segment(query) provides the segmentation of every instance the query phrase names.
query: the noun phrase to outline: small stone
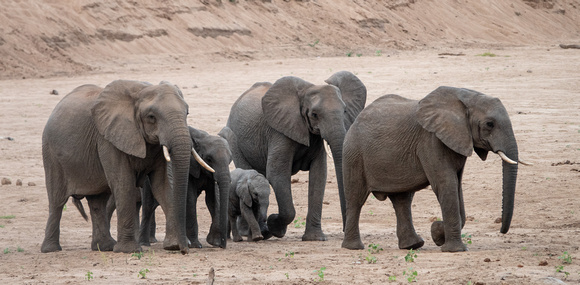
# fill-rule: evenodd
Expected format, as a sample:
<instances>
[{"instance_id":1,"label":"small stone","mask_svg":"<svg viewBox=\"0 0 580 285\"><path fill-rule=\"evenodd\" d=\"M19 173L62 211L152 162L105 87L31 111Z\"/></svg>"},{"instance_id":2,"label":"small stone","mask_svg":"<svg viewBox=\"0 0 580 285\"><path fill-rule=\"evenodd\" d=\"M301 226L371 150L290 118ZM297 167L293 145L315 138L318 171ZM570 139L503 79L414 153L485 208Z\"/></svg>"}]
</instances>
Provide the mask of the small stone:
<instances>
[{"instance_id":1,"label":"small stone","mask_svg":"<svg viewBox=\"0 0 580 285\"><path fill-rule=\"evenodd\" d=\"M59 95L59 92L58 91L53 89L50 93L52 95Z\"/></svg>"},{"instance_id":2,"label":"small stone","mask_svg":"<svg viewBox=\"0 0 580 285\"><path fill-rule=\"evenodd\" d=\"M33 182L28 182L28 186L35 186L37 185Z\"/></svg>"},{"instance_id":3,"label":"small stone","mask_svg":"<svg viewBox=\"0 0 580 285\"><path fill-rule=\"evenodd\" d=\"M494 222L495 223L501 223L502 221L502 219L500 218L496 218Z\"/></svg>"},{"instance_id":4,"label":"small stone","mask_svg":"<svg viewBox=\"0 0 580 285\"><path fill-rule=\"evenodd\" d=\"M490 258L486 258L485 257L484 262L491 262L491 259Z\"/></svg>"},{"instance_id":5,"label":"small stone","mask_svg":"<svg viewBox=\"0 0 580 285\"><path fill-rule=\"evenodd\" d=\"M539 265L540 266L547 266L548 264L549 263L545 260L544 260L540 262Z\"/></svg>"},{"instance_id":6,"label":"small stone","mask_svg":"<svg viewBox=\"0 0 580 285\"><path fill-rule=\"evenodd\" d=\"M11 185L12 182L11 181L9 178L2 178L1 183L3 185Z\"/></svg>"},{"instance_id":7,"label":"small stone","mask_svg":"<svg viewBox=\"0 0 580 285\"><path fill-rule=\"evenodd\" d=\"M17 179L16 184L16 186L22 186L22 180L21 179Z\"/></svg>"}]
</instances>

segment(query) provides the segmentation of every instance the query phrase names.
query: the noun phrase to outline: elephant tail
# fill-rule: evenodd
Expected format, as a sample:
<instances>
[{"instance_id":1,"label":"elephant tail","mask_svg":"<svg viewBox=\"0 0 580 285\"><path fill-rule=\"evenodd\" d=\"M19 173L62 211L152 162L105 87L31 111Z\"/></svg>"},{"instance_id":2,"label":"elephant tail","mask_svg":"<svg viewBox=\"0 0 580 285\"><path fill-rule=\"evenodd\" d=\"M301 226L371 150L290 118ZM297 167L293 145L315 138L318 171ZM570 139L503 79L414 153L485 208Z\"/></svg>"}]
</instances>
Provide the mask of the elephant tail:
<instances>
[{"instance_id":1,"label":"elephant tail","mask_svg":"<svg viewBox=\"0 0 580 285\"><path fill-rule=\"evenodd\" d=\"M85 211L82 202L81 204L81 199L80 199L76 197L72 197L72 201L76 208L77 208L81 215L85 220L86 221L88 221L88 217Z\"/></svg>"}]
</instances>

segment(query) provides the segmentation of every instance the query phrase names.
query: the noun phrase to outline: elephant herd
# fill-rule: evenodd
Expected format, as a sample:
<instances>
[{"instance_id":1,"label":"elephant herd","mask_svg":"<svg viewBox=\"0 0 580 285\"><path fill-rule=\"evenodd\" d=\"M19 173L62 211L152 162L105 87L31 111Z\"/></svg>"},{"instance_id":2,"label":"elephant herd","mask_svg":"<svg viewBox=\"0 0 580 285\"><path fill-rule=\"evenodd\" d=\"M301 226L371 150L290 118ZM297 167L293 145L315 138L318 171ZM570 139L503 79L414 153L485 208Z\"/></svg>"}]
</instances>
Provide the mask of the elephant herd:
<instances>
[{"instance_id":1,"label":"elephant herd","mask_svg":"<svg viewBox=\"0 0 580 285\"><path fill-rule=\"evenodd\" d=\"M83 216L88 219L79 200L87 198L92 225L92 251L136 252L154 240L154 208L161 205L167 221L163 248L187 254L190 248L199 248L196 204L201 192L205 190L205 200L212 221L206 241L211 245L225 248L229 237L237 243L245 235L249 241L283 237L296 215L291 190L291 176L300 171L308 171L308 207L303 241L323 241L327 239L321 227L322 208L327 176L327 152L323 143L329 144L335 166L344 232L342 247L350 249L364 249L359 228L360 210L371 193L379 200L390 199L395 210L398 242L401 249L418 249L425 243L415 231L412 220L411 206L414 193L431 185L440 205L443 219L431 225L432 240L444 251L454 252L467 250L461 239L461 230L465 224L465 212L461 182L466 159L474 152L484 161L491 150L503 159L503 184L502 233L508 232L513 212L518 163L527 164L519 160L517 144L507 111L499 99L469 89L439 87L418 102L395 95L384 95L365 107L367 92L365 85L352 72L342 71L334 74L319 86L293 76L283 77L273 83L257 82L241 95L233 105L226 126L215 136L187 125L188 106L179 88L167 82L156 85L137 81L117 80L102 88L95 85L84 85L76 88L58 103L49 118L42 136L42 151L49 205L49 214L41 252L60 251L60 223L63 209L70 196ZM271 185L279 208L277 213L267 215ZM117 239L110 235L110 222L113 209L117 210ZM229 171L232 159L236 169ZM139 221L139 206L143 208Z\"/></svg>"}]
</instances>

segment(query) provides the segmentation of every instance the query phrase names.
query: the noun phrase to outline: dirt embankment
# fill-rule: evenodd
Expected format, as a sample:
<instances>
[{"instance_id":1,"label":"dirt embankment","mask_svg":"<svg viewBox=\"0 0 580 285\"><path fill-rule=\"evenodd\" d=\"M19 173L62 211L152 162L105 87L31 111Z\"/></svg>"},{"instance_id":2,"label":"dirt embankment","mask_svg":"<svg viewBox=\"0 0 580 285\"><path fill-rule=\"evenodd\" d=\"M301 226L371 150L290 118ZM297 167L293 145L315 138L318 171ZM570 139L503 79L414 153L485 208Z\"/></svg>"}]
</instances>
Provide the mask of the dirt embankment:
<instances>
[{"instance_id":1,"label":"dirt embankment","mask_svg":"<svg viewBox=\"0 0 580 285\"><path fill-rule=\"evenodd\" d=\"M391 49L410 49L449 46L482 47L536 44L556 44L580 38L580 1L563 0L479 1L455 0L395 0L373 1L329 0L238 0L163 1L159 0L130 1L82 0L77 1L55 0L25 0L3 3L0 18L0 79L44 77L92 72L108 72L132 63L154 63L159 61L181 63L228 60L347 55L370 55Z\"/></svg>"}]
</instances>

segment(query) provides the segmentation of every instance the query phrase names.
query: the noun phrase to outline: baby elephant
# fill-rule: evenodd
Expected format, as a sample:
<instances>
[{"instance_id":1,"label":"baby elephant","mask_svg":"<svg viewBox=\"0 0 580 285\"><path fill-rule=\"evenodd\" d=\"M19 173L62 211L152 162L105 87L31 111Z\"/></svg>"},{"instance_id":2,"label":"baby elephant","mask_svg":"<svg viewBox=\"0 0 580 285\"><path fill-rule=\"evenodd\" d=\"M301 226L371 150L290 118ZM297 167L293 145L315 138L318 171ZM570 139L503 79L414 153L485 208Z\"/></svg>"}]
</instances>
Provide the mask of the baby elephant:
<instances>
[{"instance_id":1,"label":"baby elephant","mask_svg":"<svg viewBox=\"0 0 580 285\"><path fill-rule=\"evenodd\" d=\"M238 227L237 218L242 217L241 225L245 221L249 227L248 240L257 241L271 237L266 221L269 203L270 187L268 180L261 174L254 170L235 169L231 173L231 182L229 200L230 198L229 211L229 218L232 234L232 238L235 243L243 240L241 236Z\"/></svg>"}]
</instances>

